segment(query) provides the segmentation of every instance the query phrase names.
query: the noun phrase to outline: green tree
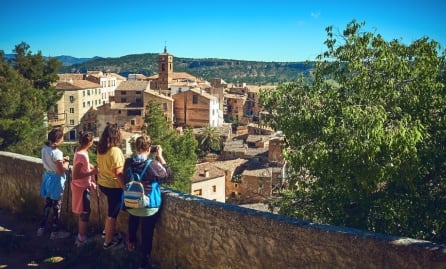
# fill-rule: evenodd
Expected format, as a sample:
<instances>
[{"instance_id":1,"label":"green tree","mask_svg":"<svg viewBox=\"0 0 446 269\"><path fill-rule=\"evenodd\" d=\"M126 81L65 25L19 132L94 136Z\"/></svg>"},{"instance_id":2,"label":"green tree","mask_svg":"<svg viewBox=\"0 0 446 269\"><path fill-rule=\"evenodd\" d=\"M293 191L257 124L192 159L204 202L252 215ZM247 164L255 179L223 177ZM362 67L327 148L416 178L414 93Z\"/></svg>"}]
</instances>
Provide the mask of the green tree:
<instances>
[{"instance_id":1,"label":"green tree","mask_svg":"<svg viewBox=\"0 0 446 269\"><path fill-rule=\"evenodd\" d=\"M221 138L216 128L214 128L208 125L201 130L199 134L199 145L200 149L205 153L203 154L207 154L211 152L218 153L221 149Z\"/></svg>"},{"instance_id":2,"label":"green tree","mask_svg":"<svg viewBox=\"0 0 446 269\"><path fill-rule=\"evenodd\" d=\"M0 150L9 151L34 156L40 156L39 151L43 143L46 139L46 129L44 126L44 116L50 107L54 106L59 96L52 85L57 79L57 71L60 65L57 61L52 59L46 60L42 57L41 53L33 54L29 50L29 46L25 43L21 43L15 47L16 56L12 65L7 62L4 56L4 52L0 50Z\"/></svg>"},{"instance_id":3,"label":"green tree","mask_svg":"<svg viewBox=\"0 0 446 269\"><path fill-rule=\"evenodd\" d=\"M144 130L152 139L154 145L158 144L162 146L164 155L172 171L172 175L167 186L186 193L190 193L190 180L195 170L195 165L197 162L196 148L197 150L198 143L191 130L185 130L184 134L180 135L175 133L175 132L171 127L171 123L167 121L161 108L161 105L157 102L149 102L146 107L145 124Z\"/></svg>"},{"instance_id":4,"label":"green tree","mask_svg":"<svg viewBox=\"0 0 446 269\"><path fill-rule=\"evenodd\" d=\"M327 27L328 38L325 43L328 49L324 54L318 56L313 82L305 83L303 78L288 84L283 84L275 91L261 92L261 102L269 112L269 124L284 133L288 147L285 156L292 171L289 191L285 192L280 204L282 213L317 222L358 228L373 231L441 242L446 242L446 169L445 154L446 122L445 113L446 103L444 70L445 64L445 54L440 55L441 45L425 37L405 45L396 40L388 42L378 35L360 30L365 25L354 20L348 24L341 37L342 44L338 44L331 27Z\"/></svg>"}]
</instances>

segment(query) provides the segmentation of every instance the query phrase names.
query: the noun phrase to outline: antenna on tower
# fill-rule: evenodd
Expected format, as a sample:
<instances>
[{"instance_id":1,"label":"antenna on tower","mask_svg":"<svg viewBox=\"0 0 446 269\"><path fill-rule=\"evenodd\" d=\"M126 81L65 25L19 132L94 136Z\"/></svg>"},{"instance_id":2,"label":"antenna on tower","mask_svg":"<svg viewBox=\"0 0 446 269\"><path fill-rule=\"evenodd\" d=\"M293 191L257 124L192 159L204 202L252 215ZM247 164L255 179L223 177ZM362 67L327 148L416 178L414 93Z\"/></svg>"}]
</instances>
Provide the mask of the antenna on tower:
<instances>
[{"instance_id":1,"label":"antenna on tower","mask_svg":"<svg viewBox=\"0 0 446 269\"><path fill-rule=\"evenodd\" d=\"M164 53L167 53L167 42L165 41Z\"/></svg>"}]
</instances>

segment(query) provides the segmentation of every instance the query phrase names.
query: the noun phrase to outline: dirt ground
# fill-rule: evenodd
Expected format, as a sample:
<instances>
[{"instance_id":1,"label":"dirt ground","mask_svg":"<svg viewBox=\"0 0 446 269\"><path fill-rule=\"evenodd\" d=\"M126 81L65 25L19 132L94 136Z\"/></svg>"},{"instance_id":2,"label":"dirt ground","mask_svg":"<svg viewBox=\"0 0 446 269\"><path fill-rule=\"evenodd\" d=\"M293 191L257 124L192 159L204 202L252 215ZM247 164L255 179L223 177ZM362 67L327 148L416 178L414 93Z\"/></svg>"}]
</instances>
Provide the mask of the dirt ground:
<instances>
[{"instance_id":1,"label":"dirt ground","mask_svg":"<svg viewBox=\"0 0 446 269\"><path fill-rule=\"evenodd\" d=\"M49 240L50 234L46 233L39 238L36 234L38 224L38 220L23 220L19 216L15 216L0 208L0 269L6 268L10 269L35 268L47 269L64 268L136 268L134 264L134 254L128 252L125 247L123 242L121 247L115 250L110 250L104 251L102 248L103 239L99 234L95 235L90 235L91 244L81 247L74 246L75 238L75 232L71 236L65 239Z\"/></svg>"},{"instance_id":2,"label":"dirt ground","mask_svg":"<svg viewBox=\"0 0 446 269\"><path fill-rule=\"evenodd\" d=\"M73 235L66 239L49 240L49 232L40 237L36 236L36 230L38 226L37 221L21 220L19 216L14 216L4 210L0 210L0 268L62 268L63 254L67 251L74 247L75 236Z\"/></svg>"}]
</instances>

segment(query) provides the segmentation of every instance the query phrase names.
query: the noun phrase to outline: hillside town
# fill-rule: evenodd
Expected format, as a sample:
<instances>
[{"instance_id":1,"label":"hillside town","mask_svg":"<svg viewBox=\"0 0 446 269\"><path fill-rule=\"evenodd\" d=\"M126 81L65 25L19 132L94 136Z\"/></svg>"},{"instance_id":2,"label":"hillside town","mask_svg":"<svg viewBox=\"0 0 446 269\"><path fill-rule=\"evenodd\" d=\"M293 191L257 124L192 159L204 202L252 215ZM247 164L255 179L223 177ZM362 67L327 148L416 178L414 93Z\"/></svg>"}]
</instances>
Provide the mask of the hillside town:
<instances>
[{"instance_id":1,"label":"hillside town","mask_svg":"<svg viewBox=\"0 0 446 269\"><path fill-rule=\"evenodd\" d=\"M158 73L150 77L140 74L130 74L124 77L116 73L107 73L100 71L89 71L85 73L68 73L60 74L56 89L64 94L52 111L48 113L48 125L63 127L66 141L77 141L80 130L91 131L98 137L108 122L118 123L123 134L123 153L128 156L132 154L130 141L139 135L144 125L147 104L154 101L160 105L165 117L179 135L186 128L193 128L195 134L199 134L201 129L205 127L216 128L224 145L220 155L208 155L198 163L191 179L191 194L207 199L234 204L256 206L262 210L264 203L274 198L284 183L285 164L281 154L283 137L280 132L275 132L262 123L263 111L258 101L260 89L271 89L275 86L267 86L239 84L229 84L217 77L207 81L187 73L174 71L174 56L165 49L158 56ZM237 123L236 129L223 119L228 118L236 119Z\"/></svg>"}]
</instances>

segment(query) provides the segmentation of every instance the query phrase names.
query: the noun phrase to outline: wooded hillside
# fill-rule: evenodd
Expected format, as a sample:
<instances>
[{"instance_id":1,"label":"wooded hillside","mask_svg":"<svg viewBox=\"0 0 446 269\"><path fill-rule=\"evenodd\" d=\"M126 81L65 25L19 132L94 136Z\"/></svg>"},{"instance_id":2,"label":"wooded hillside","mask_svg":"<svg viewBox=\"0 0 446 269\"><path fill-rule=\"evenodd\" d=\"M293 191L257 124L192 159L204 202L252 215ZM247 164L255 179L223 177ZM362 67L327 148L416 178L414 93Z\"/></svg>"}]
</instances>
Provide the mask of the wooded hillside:
<instances>
[{"instance_id":1,"label":"wooded hillside","mask_svg":"<svg viewBox=\"0 0 446 269\"><path fill-rule=\"evenodd\" d=\"M208 80L212 78L221 78L229 83L235 83L264 84L276 84L282 82L292 81L301 75L309 78L310 72L313 67L313 63L299 62L265 62L207 58L208 59L198 59L174 57L174 72L186 72L198 77ZM84 72L94 70L98 70L106 72L114 72L126 77L130 73L140 73L149 76L157 73L158 67L157 58L158 54L152 53L138 54L128 55L117 58L94 58L88 61L67 66L63 66L60 70L61 73L74 72Z\"/></svg>"}]
</instances>

